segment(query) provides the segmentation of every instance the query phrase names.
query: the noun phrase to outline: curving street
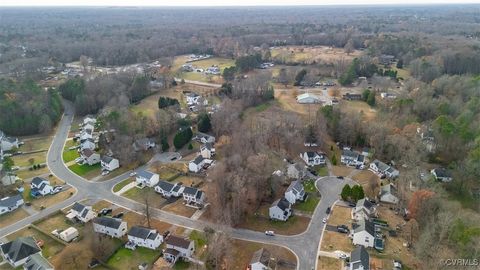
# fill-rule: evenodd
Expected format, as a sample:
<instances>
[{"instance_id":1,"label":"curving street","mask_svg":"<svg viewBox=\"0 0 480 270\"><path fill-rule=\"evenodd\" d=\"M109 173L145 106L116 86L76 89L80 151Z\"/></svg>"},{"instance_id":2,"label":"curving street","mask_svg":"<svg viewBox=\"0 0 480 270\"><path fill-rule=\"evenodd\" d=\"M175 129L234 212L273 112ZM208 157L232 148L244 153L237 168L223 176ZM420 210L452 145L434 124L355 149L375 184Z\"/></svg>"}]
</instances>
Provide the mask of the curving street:
<instances>
[{"instance_id":1,"label":"curving street","mask_svg":"<svg viewBox=\"0 0 480 270\"><path fill-rule=\"evenodd\" d=\"M340 180L333 175L324 177L318 178L315 184L321 195L321 200L314 212L310 223L306 231L300 234L292 236L284 236L278 235L273 237L267 236L263 233L244 229L231 228L180 216L158 209L152 209L152 217L172 224L199 230L209 226L228 233L233 238L283 246L295 253L298 258L297 269L316 269L317 254L322 232L325 226L322 221L326 214L326 209L337 201L341 190L344 184L351 181L350 179ZM6 227L0 229L0 238L5 236L53 213L72 204L76 201L88 198L107 200L122 207L141 213L144 206L142 204L114 194L112 190L114 185L129 177L129 172L125 173L110 180L102 182L91 182L73 173L67 168L62 159L62 153L74 115L73 107L69 103L65 103L65 113L58 125L57 130L47 155L47 164L51 172L57 177L75 188L76 193L66 200ZM156 159L167 161L172 153L164 153L156 156Z\"/></svg>"}]
</instances>

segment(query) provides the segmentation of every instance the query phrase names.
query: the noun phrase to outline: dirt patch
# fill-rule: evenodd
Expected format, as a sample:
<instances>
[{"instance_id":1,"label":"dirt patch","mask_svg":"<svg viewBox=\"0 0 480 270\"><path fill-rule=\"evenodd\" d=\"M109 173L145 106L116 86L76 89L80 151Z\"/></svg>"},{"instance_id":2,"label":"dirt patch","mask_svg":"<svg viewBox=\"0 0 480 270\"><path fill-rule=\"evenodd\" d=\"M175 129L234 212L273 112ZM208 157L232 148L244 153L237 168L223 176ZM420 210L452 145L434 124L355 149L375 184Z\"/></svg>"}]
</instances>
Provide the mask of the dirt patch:
<instances>
[{"instance_id":1,"label":"dirt patch","mask_svg":"<svg viewBox=\"0 0 480 270\"><path fill-rule=\"evenodd\" d=\"M343 100L340 102L341 110L343 111L362 115L363 119L368 120L366 121L371 121L375 119L377 113L376 109L375 109L371 107L366 103L362 101L347 101Z\"/></svg>"},{"instance_id":2,"label":"dirt patch","mask_svg":"<svg viewBox=\"0 0 480 270\"><path fill-rule=\"evenodd\" d=\"M332 169L333 174L337 176L344 176L344 177L349 175L354 169L350 167L344 166L333 166Z\"/></svg>"},{"instance_id":3,"label":"dirt patch","mask_svg":"<svg viewBox=\"0 0 480 270\"><path fill-rule=\"evenodd\" d=\"M239 240L231 240L230 243L232 247L231 250L231 256L228 256L227 269L236 269L240 270L247 269L252 257L253 253L258 250L262 248L267 249L270 253L271 258L275 258L277 262L278 261L283 261L287 262L291 264L297 264L295 255L287 249L279 246L268 245L259 243ZM294 267L292 268L279 265L278 264L276 270L291 270L296 268Z\"/></svg>"},{"instance_id":4,"label":"dirt patch","mask_svg":"<svg viewBox=\"0 0 480 270\"><path fill-rule=\"evenodd\" d=\"M326 257L320 256L318 260L317 267L316 269L319 270L337 270L341 269L342 265L342 261L341 260L329 257Z\"/></svg>"},{"instance_id":5,"label":"dirt patch","mask_svg":"<svg viewBox=\"0 0 480 270\"><path fill-rule=\"evenodd\" d=\"M328 224L333 226L344 225L349 225L352 223L351 216L351 208L347 207L338 206L334 206L330 215L327 222Z\"/></svg>"},{"instance_id":6,"label":"dirt patch","mask_svg":"<svg viewBox=\"0 0 480 270\"><path fill-rule=\"evenodd\" d=\"M364 170L359 173L353 176L352 178L356 181L363 187L367 197L371 198L375 198L379 191L380 187L380 178L375 174L368 170Z\"/></svg>"},{"instance_id":7,"label":"dirt patch","mask_svg":"<svg viewBox=\"0 0 480 270\"><path fill-rule=\"evenodd\" d=\"M325 230L323 234L323 236L321 244L321 250L333 252L334 251L340 250L349 253L353 250L354 247L350 238L348 238L347 234L338 233L338 232L327 231Z\"/></svg>"},{"instance_id":8,"label":"dirt patch","mask_svg":"<svg viewBox=\"0 0 480 270\"><path fill-rule=\"evenodd\" d=\"M358 50L356 50L349 54L347 54L343 48L337 48L326 46L286 46L284 47L277 47L271 50L272 59L278 60L287 63L295 63L310 64L314 62L328 64L330 64L337 60L342 58L346 60L351 60L356 57L360 56L362 52Z\"/></svg>"},{"instance_id":9,"label":"dirt patch","mask_svg":"<svg viewBox=\"0 0 480 270\"><path fill-rule=\"evenodd\" d=\"M179 215L184 216L189 218L195 213L197 209L190 207L185 206L182 198L181 198L176 201L176 202L169 204L161 209Z\"/></svg>"},{"instance_id":10,"label":"dirt patch","mask_svg":"<svg viewBox=\"0 0 480 270\"><path fill-rule=\"evenodd\" d=\"M1 215L0 218L0 227L3 228L16 222L25 218L29 216L29 215L24 209L20 208L10 213L9 213Z\"/></svg>"}]
</instances>

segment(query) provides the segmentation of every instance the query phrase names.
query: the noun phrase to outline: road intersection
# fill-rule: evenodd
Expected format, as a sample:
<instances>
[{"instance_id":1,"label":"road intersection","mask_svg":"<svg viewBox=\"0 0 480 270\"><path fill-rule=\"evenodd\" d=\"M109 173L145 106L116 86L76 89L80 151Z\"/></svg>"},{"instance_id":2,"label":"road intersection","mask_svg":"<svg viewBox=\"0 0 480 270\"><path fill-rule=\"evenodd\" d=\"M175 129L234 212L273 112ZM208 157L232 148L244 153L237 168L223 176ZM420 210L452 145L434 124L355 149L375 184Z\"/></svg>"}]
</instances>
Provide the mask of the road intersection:
<instances>
[{"instance_id":1,"label":"road intersection","mask_svg":"<svg viewBox=\"0 0 480 270\"><path fill-rule=\"evenodd\" d=\"M314 212L307 230L301 234L289 236L277 235L273 237L260 232L223 226L205 221L191 219L158 209L152 209L152 217L168 223L197 230L202 230L206 227L211 227L226 233L231 237L238 239L282 246L287 248L296 254L298 260L297 269L315 269L319 252L319 244L325 225L321 220L327 216L326 209L334 204L338 200L340 192L344 184L348 182L354 184L350 179L340 180L330 174L330 176L321 177L316 180L315 185L321 195L321 199ZM75 193L68 199L17 222L0 229L0 238L5 236L72 204L77 201L85 199L102 199L139 213L143 213L144 205L140 203L112 193L113 186L129 177L129 172L125 173L107 181L99 182L91 182L77 175L68 169L62 159L62 154L74 116L73 105L65 103L65 113L59 124L55 135L47 155L47 164L51 172L57 177L75 188ZM172 153L164 153L154 157L158 160L165 162L169 161Z\"/></svg>"}]
</instances>

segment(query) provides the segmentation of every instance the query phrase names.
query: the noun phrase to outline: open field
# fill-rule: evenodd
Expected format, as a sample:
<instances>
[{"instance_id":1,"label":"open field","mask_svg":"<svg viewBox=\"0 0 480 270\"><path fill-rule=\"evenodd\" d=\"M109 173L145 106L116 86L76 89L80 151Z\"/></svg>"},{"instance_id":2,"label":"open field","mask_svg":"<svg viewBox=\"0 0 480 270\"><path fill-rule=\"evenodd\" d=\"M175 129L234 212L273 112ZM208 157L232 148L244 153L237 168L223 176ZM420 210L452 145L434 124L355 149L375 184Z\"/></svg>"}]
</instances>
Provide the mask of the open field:
<instances>
[{"instance_id":1,"label":"open field","mask_svg":"<svg viewBox=\"0 0 480 270\"><path fill-rule=\"evenodd\" d=\"M262 248L267 249L270 253L272 258L274 258L278 261L284 261L296 264L296 258L294 254L287 249L279 246L270 245L253 242L238 240L230 240L231 246L232 244L231 255L229 261L228 269L242 270L246 268L250 262L254 252ZM277 265L277 270L292 270L296 267L291 268Z\"/></svg>"},{"instance_id":2,"label":"open field","mask_svg":"<svg viewBox=\"0 0 480 270\"><path fill-rule=\"evenodd\" d=\"M150 203L151 207L157 208L161 208L165 205L166 201L160 194L156 193L154 189L152 188L146 187L142 189L135 187L123 193L122 196L129 198L138 202L145 203L145 200L148 199Z\"/></svg>"},{"instance_id":3,"label":"open field","mask_svg":"<svg viewBox=\"0 0 480 270\"><path fill-rule=\"evenodd\" d=\"M187 55L179 56L174 59L173 68L172 66L173 71L178 73L180 78L187 80L192 80L206 82L218 83L222 83L224 81L220 75L207 75L203 73L192 71L194 72L182 72L181 67L189 59ZM202 60L189 63L190 64L197 68L205 69L214 65L216 65L220 68L220 72L223 73L223 70L227 67L234 66L236 62L232 59L216 57L211 58Z\"/></svg>"},{"instance_id":4,"label":"open field","mask_svg":"<svg viewBox=\"0 0 480 270\"><path fill-rule=\"evenodd\" d=\"M252 230L259 231L263 232L267 230L273 230L276 234L289 235L293 235L301 233L305 231L311 219L306 217L293 215L286 222L280 221L274 221L269 219L268 215L268 211L269 205L264 205L258 210L259 214L260 215L256 216L252 214L246 216L243 222L239 227Z\"/></svg>"},{"instance_id":5,"label":"open field","mask_svg":"<svg viewBox=\"0 0 480 270\"><path fill-rule=\"evenodd\" d=\"M369 106L366 102L360 101L349 101L341 100L340 102L341 110L345 112L348 112L362 115L364 120L370 121L374 120L376 116L377 112L377 110Z\"/></svg>"},{"instance_id":6,"label":"open field","mask_svg":"<svg viewBox=\"0 0 480 270\"><path fill-rule=\"evenodd\" d=\"M286 89L279 89L275 88L275 94L274 92L275 100L278 102L282 109L289 111L295 112L304 115L308 116L309 110L313 115L321 108L322 104L301 104L297 103L296 98L299 92L296 88Z\"/></svg>"},{"instance_id":7,"label":"open field","mask_svg":"<svg viewBox=\"0 0 480 270\"><path fill-rule=\"evenodd\" d=\"M19 150L23 152L28 152L42 150L48 150L50 146L51 142L53 138L50 134L45 136L30 138L26 137L27 138L18 138L24 142L24 145L20 146Z\"/></svg>"},{"instance_id":8,"label":"open field","mask_svg":"<svg viewBox=\"0 0 480 270\"><path fill-rule=\"evenodd\" d=\"M329 257L320 256L318 260L317 268L315 269L320 270L340 270L342 266L342 262L341 260Z\"/></svg>"},{"instance_id":9,"label":"open field","mask_svg":"<svg viewBox=\"0 0 480 270\"><path fill-rule=\"evenodd\" d=\"M160 255L160 251L148 249L143 247L138 247L133 251L124 247L122 247L115 252L107 261L107 265L115 269L136 270L140 264L145 263L152 265Z\"/></svg>"},{"instance_id":10,"label":"open field","mask_svg":"<svg viewBox=\"0 0 480 270\"><path fill-rule=\"evenodd\" d=\"M14 162L15 166L25 167L29 167L34 165L35 164L41 164L45 163L46 159L46 153L45 151L43 152L39 152L30 154L26 154L16 155L11 158Z\"/></svg>"},{"instance_id":11,"label":"open field","mask_svg":"<svg viewBox=\"0 0 480 270\"><path fill-rule=\"evenodd\" d=\"M40 176L42 175L49 174L50 172L47 166L44 167L36 170L24 170L16 171L17 176L22 179L24 180L32 178L36 176Z\"/></svg>"},{"instance_id":12,"label":"open field","mask_svg":"<svg viewBox=\"0 0 480 270\"><path fill-rule=\"evenodd\" d=\"M351 216L351 212L352 208L348 207L344 207L335 205L332 209L332 211L328 219L327 223L330 225L336 226L341 225L346 225L350 227L351 221L352 223Z\"/></svg>"},{"instance_id":13,"label":"open field","mask_svg":"<svg viewBox=\"0 0 480 270\"><path fill-rule=\"evenodd\" d=\"M190 217L195 213L197 209L190 207L184 205L182 197L175 202L170 204L168 204L161 209L179 215L184 216L189 218Z\"/></svg>"},{"instance_id":14,"label":"open field","mask_svg":"<svg viewBox=\"0 0 480 270\"><path fill-rule=\"evenodd\" d=\"M354 249L354 247L352 243L352 240L348 238L347 234L346 234L335 232L325 230L323 234L323 236L321 244L321 250L327 251L331 252L339 250L344 252L349 253Z\"/></svg>"},{"instance_id":15,"label":"open field","mask_svg":"<svg viewBox=\"0 0 480 270\"><path fill-rule=\"evenodd\" d=\"M100 163L91 166L89 165L83 165L75 164L68 167L73 172L80 176L90 179L96 176L100 175L101 170L101 166Z\"/></svg>"},{"instance_id":16,"label":"open field","mask_svg":"<svg viewBox=\"0 0 480 270\"><path fill-rule=\"evenodd\" d=\"M343 166L333 166L332 171L335 176L344 176L344 177L349 175L354 169L351 167L345 166L341 165Z\"/></svg>"},{"instance_id":17,"label":"open field","mask_svg":"<svg viewBox=\"0 0 480 270\"><path fill-rule=\"evenodd\" d=\"M29 216L29 215L24 209L20 208L12 212L4 214L0 216L0 227L2 228L14 223L25 218Z\"/></svg>"},{"instance_id":18,"label":"open field","mask_svg":"<svg viewBox=\"0 0 480 270\"><path fill-rule=\"evenodd\" d=\"M281 47L276 47L271 50L272 59L278 60L287 63L297 63L310 64L314 62L327 64L335 61L339 59L354 60L352 59L361 55L361 51L356 50L349 54L345 53L344 48L336 48L325 46L283 46Z\"/></svg>"}]
</instances>

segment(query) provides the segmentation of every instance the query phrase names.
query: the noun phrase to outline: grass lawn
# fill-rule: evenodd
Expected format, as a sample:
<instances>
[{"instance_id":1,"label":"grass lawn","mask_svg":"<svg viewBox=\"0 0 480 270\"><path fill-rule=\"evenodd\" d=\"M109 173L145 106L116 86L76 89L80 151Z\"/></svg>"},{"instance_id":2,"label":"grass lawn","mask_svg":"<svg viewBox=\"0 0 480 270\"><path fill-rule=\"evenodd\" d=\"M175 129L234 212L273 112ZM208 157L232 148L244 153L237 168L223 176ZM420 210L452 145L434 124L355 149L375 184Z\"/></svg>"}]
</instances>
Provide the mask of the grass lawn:
<instances>
[{"instance_id":1,"label":"grass lawn","mask_svg":"<svg viewBox=\"0 0 480 270\"><path fill-rule=\"evenodd\" d=\"M100 174L100 170L101 166L100 163L90 166L91 165L83 165L75 164L68 167L71 170L75 173L80 176L86 176L84 177L93 176Z\"/></svg>"},{"instance_id":2,"label":"grass lawn","mask_svg":"<svg viewBox=\"0 0 480 270\"><path fill-rule=\"evenodd\" d=\"M313 179L309 179L311 180L304 181L303 184L304 188L306 192L317 192L317 190L315 186L315 180Z\"/></svg>"},{"instance_id":3,"label":"grass lawn","mask_svg":"<svg viewBox=\"0 0 480 270\"><path fill-rule=\"evenodd\" d=\"M0 228L3 228L7 226L25 218L29 216L29 215L24 209L20 208L10 213L9 213L1 215L0 218Z\"/></svg>"},{"instance_id":4,"label":"grass lawn","mask_svg":"<svg viewBox=\"0 0 480 270\"><path fill-rule=\"evenodd\" d=\"M31 200L32 202L32 206L35 210L40 211L42 207L47 208L54 205L67 199L71 196L69 192L76 192L72 189L70 189L66 191L63 191L54 195L48 195L44 197L40 197Z\"/></svg>"},{"instance_id":5,"label":"grass lawn","mask_svg":"<svg viewBox=\"0 0 480 270\"><path fill-rule=\"evenodd\" d=\"M276 234L287 235L295 235L304 232L307 228L311 218L301 216L297 216L293 215L285 222L281 221L274 221L269 219L265 213L261 216L248 215L240 226L241 227L247 229L263 232L267 230L273 230ZM268 211L268 207L266 210Z\"/></svg>"},{"instance_id":6,"label":"grass lawn","mask_svg":"<svg viewBox=\"0 0 480 270\"><path fill-rule=\"evenodd\" d=\"M25 144L20 147L20 151L27 152L42 150L48 150L50 146L51 142L53 138L52 136L43 136L45 137L31 138L27 138L23 139L24 143Z\"/></svg>"},{"instance_id":7,"label":"grass lawn","mask_svg":"<svg viewBox=\"0 0 480 270\"><path fill-rule=\"evenodd\" d=\"M187 262L180 260L178 261L177 261L173 268L173 269L178 270L183 270L190 269L190 262Z\"/></svg>"},{"instance_id":8,"label":"grass lawn","mask_svg":"<svg viewBox=\"0 0 480 270\"><path fill-rule=\"evenodd\" d=\"M50 232L56 229L63 230L68 228L72 226L74 224L72 224L66 220L65 214L61 212L57 212L56 214L51 215L47 218L46 218L35 224L37 226L41 229L47 232Z\"/></svg>"},{"instance_id":9,"label":"grass lawn","mask_svg":"<svg viewBox=\"0 0 480 270\"><path fill-rule=\"evenodd\" d=\"M115 269L136 270L140 264L145 263L149 264L151 266L160 255L160 251L148 249L147 248L139 247L135 250L127 249L123 247L119 249L108 259L107 264L111 267Z\"/></svg>"},{"instance_id":10,"label":"grass lawn","mask_svg":"<svg viewBox=\"0 0 480 270\"><path fill-rule=\"evenodd\" d=\"M46 161L46 152L40 152L36 153L28 154L16 155L11 158L14 162L15 167L16 166L25 167L29 167L33 165L34 164L38 164L45 163Z\"/></svg>"},{"instance_id":11,"label":"grass lawn","mask_svg":"<svg viewBox=\"0 0 480 270\"><path fill-rule=\"evenodd\" d=\"M351 216L351 209L353 208L339 206L335 205L332 209L332 211L328 219L328 224L331 225L335 226L342 225L349 225L352 223Z\"/></svg>"},{"instance_id":12,"label":"grass lawn","mask_svg":"<svg viewBox=\"0 0 480 270\"><path fill-rule=\"evenodd\" d=\"M162 208L162 210L163 210L174 213L178 215L184 216L190 218L196 211L196 209L194 208L185 206L182 198L181 198L176 201L176 202L169 204Z\"/></svg>"},{"instance_id":13,"label":"grass lawn","mask_svg":"<svg viewBox=\"0 0 480 270\"><path fill-rule=\"evenodd\" d=\"M326 257L320 256L318 262L316 270L340 270L342 266L342 264L341 260L329 257Z\"/></svg>"},{"instance_id":14,"label":"grass lawn","mask_svg":"<svg viewBox=\"0 0 480 270\"><path fill-rule=\"evenodd\" d=\"M278 261L282 261L287 262L291 264L296 264L296 258L294 254L287 249L279 246L273 245L263 244L254 242L238 240L234 240L230 240L231 246L231 255L227 259L227 264L226 268L236 270L242 270L246 269L251 260L253 253L262 248L266 248L270 253L272 258L274 258ZM288 267L278 264L275 270L291 270L296 268L294 267Z\"/></svg>"},{"instance_id":15,"label":"grass lawn","mask_svg":"<svg viewBox=\"0 0 480 270\"><path fill-rule=\"evenodd\" d=\"M352 251L354 247L351 240L346 234L338 233L339 232L326 231L325 229L323 236L321 244L321 250L332 252L338 250L340 250L344 252L349 253Z\"/></svg>"},{"instance_id":16,"label":"grass lawn","mask_svg":"<svg viewBox=\"0 0 480 270\"><path fill-rule=\"evenodd\" d=\"M316 194L310 193L306 201L304 202L297 203L294 205L294 209L309 213L313 213L320 199Z\"/></svg>"},{"instance_id":17,"label":"grass lawn","mask_svg":"<svg viewBox=\"0 0 480 270\"><path fill-rule=\"evenodd\" d=\"M151 207L158 208L160 208L164 206L166 200L160 195L155 192L153 188L146 187L142 189L140 189L135 187L131 189L122 194L122 196L123 196L141 203L145 203L145 198L148 198L150 202Z\"/></svg>"},{"instance_id":18,"label":"grass lawn","mask_svg":"<svg viewBox=\"0 0 480 270\"><path fill-rule=\"evenodd\" d=\"M189 239L194 241L195 243L195 248L197 249L201 247L202 247L207 244L207 239L206 239L204 234L201 232L194 230L190 233Z\"/></svg>"},{"instance_id":19,"label":"grass lawn","mask_svg":"<svg viewBox=\"0 0 480 270\"><path fill-rule=\"evenodd\" d=\"M65 150L62 155L63 159L64 162L67 163L74 160L79 157L80 157L80 155L77 150Z\"/></svg>"},{"instance_id":20,"label":"grass lawn","mask_svg":"<svg viewBox=\"0 0 480 270\"><path fill-rule=\"evenodd\" d=\"M21 170L16 172L17 176L23 180L32 178L36 176L44 175L45 174L50 173L49 169L45 166L46 167L35 170Z\"/></svg>"},{"instance_id":21,"label":"grass lawn","mask_svg":"<svg viewBox=\"0 0 480 270\"><path fill-rule=\"evenodd\" d=\"M328 176L328 168L325 166L315 166L314 169L317 173L317 175L321 177L324 176Z\"/></svg>"},{"instance_id":22,"label":"grass lawn","mask_svg":"<svg viewBox=\"0 0 480 270\"><path fill-rule=\"evenodd\" d=\"M341 108L341 110L347 112L352 112L357 114L361 114L365 120L370 121L376 118L377 110L369 106L366 102L360 101L347 101L343 100L340 102Z\"/></svg>"},{"instance_id":23,"label":"grass lawn","mask_svg":"<svg viewBox=\"0 0 480 270\"><path fill-rule=\"evenodd\" d=\"M178 183L180 182L185 186L187 186L196 185L203 181L203 179L198 177L186 176L181 176L177 178L172 182Z\"/></svg>"},{"instance_id":24,"label":"grass lawn","mask_svg":"<svg viewBox=\"0 0 480 270\"><path fill-rule=\"evenodd\" d=\"M117 184L113 187L113 192L117 192L121 190L121 189L133 181L131 180L133 179L129 178Z\"/></svg>"},{"instance_id":25,"label":"grass lawn","mask_svg":"<svg viewBox=\"0 0 480 270\"><path fill-rule=\"evenodd\" d=\"M50 236L46 235L32 227L27 227L14 233L7 236L6 238L11 241L19 237L26 237L31 236L38 241L41 240L45 243L42 249L42 256L48 259L61 251L65 246L51 238Z\"/></svg>"}]
</instances>

